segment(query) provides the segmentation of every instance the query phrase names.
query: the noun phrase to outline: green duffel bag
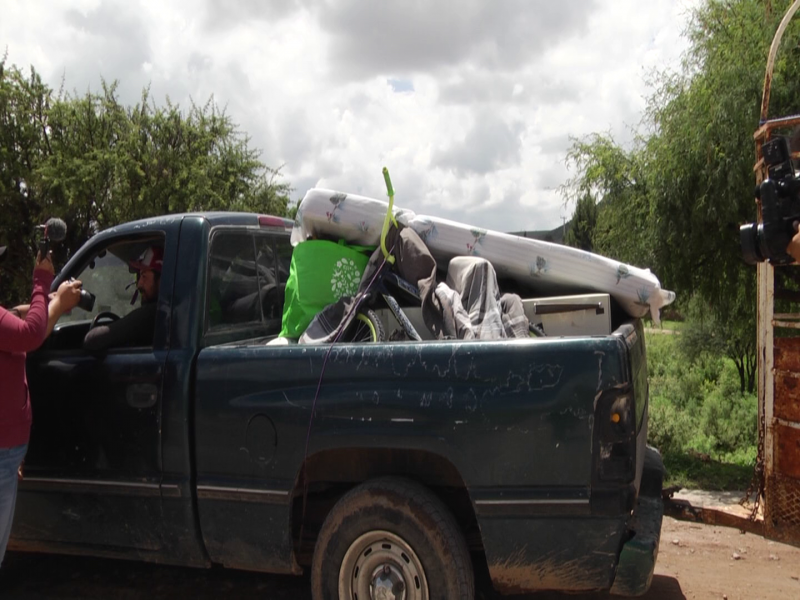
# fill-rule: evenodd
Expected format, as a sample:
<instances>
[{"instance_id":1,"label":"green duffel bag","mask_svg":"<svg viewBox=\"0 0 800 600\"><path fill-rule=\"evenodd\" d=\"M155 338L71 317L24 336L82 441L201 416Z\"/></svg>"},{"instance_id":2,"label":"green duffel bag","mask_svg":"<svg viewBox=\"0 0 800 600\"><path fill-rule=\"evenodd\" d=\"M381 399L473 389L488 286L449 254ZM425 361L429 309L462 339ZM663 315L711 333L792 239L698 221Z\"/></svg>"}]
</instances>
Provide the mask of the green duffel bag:
<instances>
[{"instance_id":1,"label":"green duffel bag","mask_svg":"<svg viewBox=\"0 0 800 600\"><path fill-rule=\"evenodd\" d=\"M336 302L342 297L355 295L369 259L367 252L373 248L346 245L342 239L339 243L323 240L308 240L297 245L293 251L290 266L290 271L285 290L285 299L280 337L299 338L316 315L327 306Z\"/></svg>"}]
</instances>

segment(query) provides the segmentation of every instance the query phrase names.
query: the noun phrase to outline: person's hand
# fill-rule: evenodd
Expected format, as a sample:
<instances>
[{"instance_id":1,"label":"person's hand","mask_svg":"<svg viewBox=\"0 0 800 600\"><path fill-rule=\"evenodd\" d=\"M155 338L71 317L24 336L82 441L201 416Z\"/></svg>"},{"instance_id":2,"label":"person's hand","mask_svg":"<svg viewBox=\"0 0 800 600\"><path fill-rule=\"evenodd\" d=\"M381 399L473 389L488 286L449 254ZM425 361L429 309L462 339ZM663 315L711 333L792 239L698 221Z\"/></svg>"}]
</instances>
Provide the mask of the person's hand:
<instances>
[{"instance_id":1,"label":"person's hand","mask_svg":"<svg viewBox=\"0 0 800 600\"><path fill-rule=\"evenodd\" d=\"M54 300L58 303L60 311L63 313L68 312L78 305L82 283L76 280L62 282L56 291Z\"/></svg>"},{"instance_id":2,"label":"person's hand","mask_svg":"<svg viewBox=\"0 0 800 600\"><path fill-rule=\"evenodd\" d=\"M24 320L26 317L30 307L29 303L24 305L19 305L12 308L10 312L14 313L17 317Z\"/></svg>"},{"instance_id":3,"label":"person's hand","mask_svg":"<svg viewBox=\"0 0 800 600\"><path fill-rule=\"evenodd\" d=\"M788 245L786 251L789 255L793 257L796 262L800 262L800 221L796 221L792 224L796 233Z\"/></svg>"},{"instance_id":4,"label":"person's hand","mask_svg":"<svg viewBox=\"0 0 800 600\"><path fill-rule=\"evenodd\" d=\"M36 269L42 269L54 276L55 272L52 260L52 253L48 252L43 258L40 253L37 253L36 262Z\"/></svg>"}]
</instances>

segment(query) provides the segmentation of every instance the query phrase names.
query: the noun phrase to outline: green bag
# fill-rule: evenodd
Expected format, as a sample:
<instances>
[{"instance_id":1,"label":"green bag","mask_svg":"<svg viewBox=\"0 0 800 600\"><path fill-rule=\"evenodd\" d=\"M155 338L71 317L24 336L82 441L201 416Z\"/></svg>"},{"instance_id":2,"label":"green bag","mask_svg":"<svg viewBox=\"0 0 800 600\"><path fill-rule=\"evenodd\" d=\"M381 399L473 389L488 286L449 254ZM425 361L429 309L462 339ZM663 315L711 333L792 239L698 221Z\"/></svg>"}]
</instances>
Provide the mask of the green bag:
<instances>
[{"instance_id":1,"label":"green bag","mask_svg":"<svg viewBox=\"0 0 800 600\"><path fill-rule=\"evenodd\" d=\"M355 295L370 256L363 252L372 248L346 245L342 239L339 243L323 240L309 240L299 244L294 248L290 264L290 271L285 290L285 299L280 337L299 338L315 316L327 306L336 302L342 297Z\"/></svg>"}]
</instances>

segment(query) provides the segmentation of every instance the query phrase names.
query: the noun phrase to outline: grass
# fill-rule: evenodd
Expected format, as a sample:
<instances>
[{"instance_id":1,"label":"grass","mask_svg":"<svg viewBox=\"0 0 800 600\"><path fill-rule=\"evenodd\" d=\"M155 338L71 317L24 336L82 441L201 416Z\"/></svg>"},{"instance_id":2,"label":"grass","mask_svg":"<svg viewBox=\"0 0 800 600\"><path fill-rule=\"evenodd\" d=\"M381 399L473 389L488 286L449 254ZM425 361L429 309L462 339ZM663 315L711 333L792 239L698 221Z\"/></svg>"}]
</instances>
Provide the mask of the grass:
<instances>
[{"instance_id":1,"label":"grass","mask_svg":"<svg viewBox=\"0 0 800 600\"><path fill-rule=\"evenodd\" d=\"M676 486L689 489L699 489L713 491L729 491L746 490L750 484L754 473L753 466L727 463L710 460L679 452L671 452L663 455L667 476L664 483L664 488Z\"/></svg>"},{"instance_id":2,"label":"grass","mask_svg":"<svg viewBox=\"0 0 800 600\"><path fill-rule=\"evenodd\" d=\"M687 325L686 321L681 321L661 320L661 329L667 330L678 331L684 329Z\"/></svg>"},{"instance_id":3,"label":"grass","mask_svg":"<svg viewBox=\"0 0 800 600\"><path fill-rule=\"evenodd\" d=\"M661 450L667 472L665 487L675 486L713 490L741 490L747 488L752 478L756 455L757 433L757 402L755 394L740 392L738 373L732 361L726 357L705 355L692 362L681 351L680 336L646 334L650 388L649 442Z\"/></svg>"}]
</instances>

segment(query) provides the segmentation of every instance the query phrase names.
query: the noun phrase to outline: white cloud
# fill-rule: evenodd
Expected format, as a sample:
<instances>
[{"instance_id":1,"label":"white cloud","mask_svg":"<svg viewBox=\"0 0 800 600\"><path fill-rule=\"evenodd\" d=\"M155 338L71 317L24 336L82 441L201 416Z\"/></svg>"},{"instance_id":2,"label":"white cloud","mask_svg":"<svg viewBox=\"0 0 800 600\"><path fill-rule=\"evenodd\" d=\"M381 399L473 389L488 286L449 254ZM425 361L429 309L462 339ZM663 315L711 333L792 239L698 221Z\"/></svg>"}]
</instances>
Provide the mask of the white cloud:
<instances>
[{"instance_id":1,"label":"white cloud","mask_svg":"<svg viewBox=\"0 0 800 600\"><path fill-rule=\"evenodd\" d=\"M0 35L7 45L9 62L24 67L33 64L51 86L82 92L99 89L102 81L120 80L119 96L125 103L136 103L147 85L155 102L205 103L211 95L248 134L268 165L281 166L298 199L308 186L319 185L383 198L382 166L390 167L400 206L501 230L542 229L559 226L568 212L555 189L569 177L563 162L570 138L598 131L609 132L620 142L628 141L644 107L645 77L652 69L677 65L688 8L699 0L567 0L557 3L544 0L516 0L500 3L471 0L444 0L438 3L355 0L254 0L232 3L219 1L162 3L70 0L55 5L33 0L6 5Z\"/></svg>"}]
</instances>

